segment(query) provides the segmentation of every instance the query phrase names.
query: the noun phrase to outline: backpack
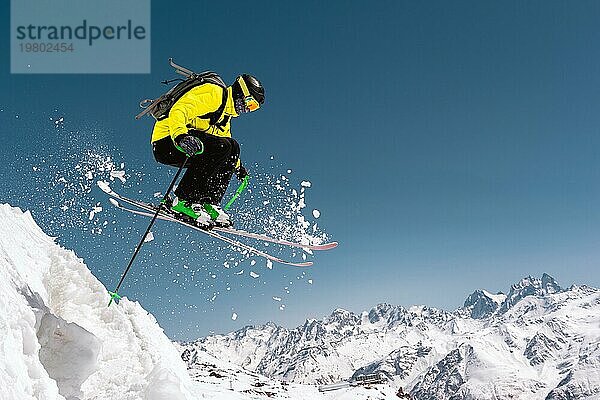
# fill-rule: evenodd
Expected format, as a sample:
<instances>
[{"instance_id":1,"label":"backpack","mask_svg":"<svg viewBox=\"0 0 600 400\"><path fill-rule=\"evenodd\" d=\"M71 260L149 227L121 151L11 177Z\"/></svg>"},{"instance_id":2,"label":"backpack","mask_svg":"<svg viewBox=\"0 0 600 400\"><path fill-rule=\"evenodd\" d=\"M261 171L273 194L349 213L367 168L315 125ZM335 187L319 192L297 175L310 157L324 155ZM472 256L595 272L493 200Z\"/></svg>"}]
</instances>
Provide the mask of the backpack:
<instances>
[{"instance_id":1,"label":"backpack","mask_svg":"<svg viewBox=\"0 0 600 400\"><path fill-rule=\"evenodd\" d=\"M183 95L193 88L206 83L212 83L226 89L227 86L220 76L212 71L208 71L196 73L188 69L175 64L171 57L169 60L170 65L175 68L175 72L180 74L186 77L186 79L177 79L161 82L167 84L177 80L181 81L160 97L156 99L145 99L140 102L140 107L145 109L135 117L136 120L147 114L151 115L158 121L167 118L172 107ZM227 91L224 89L222 105L214 112L201 116L204 118L210 118L210 123L214 125L220 117L223 111L227 97Z\"/></svg>"}]
</instances>

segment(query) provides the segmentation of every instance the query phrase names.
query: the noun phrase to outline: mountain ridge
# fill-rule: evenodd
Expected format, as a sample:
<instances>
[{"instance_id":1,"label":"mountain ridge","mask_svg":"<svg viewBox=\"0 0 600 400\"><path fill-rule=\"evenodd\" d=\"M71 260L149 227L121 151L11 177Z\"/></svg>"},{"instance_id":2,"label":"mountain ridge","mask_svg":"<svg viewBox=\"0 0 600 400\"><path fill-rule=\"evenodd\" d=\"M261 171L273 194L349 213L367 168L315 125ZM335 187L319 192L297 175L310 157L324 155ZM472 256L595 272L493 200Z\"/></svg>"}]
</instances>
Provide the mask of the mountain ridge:
<instances>
[{"instance_id":1,"label":"mountain ridge","mask_svg":"<svg viewBox=\"0 0 600 400\"><path fill-rule=\"evenodd\" d=\"M328 384L342 380L351 380L362 374L379 373L391 382L402 387L415 399L474 399L519 397L556 399L592 396L600 393L600 290L582 284L563 289L552 276L544 273L540 278L527 276L511 286L507 294L477 289L467 297L462 307L450 312L422 305L407 307L382 303L358 314L338 307L331 314L320 319L307 319L303 324L291 329L280 327L272 323L245 327L233 333L206 337L181 345L189 352L201 352L228 357L248 370L285 381L306 384ZM193 363L188 363L188 368L194 369Z\"/></svg>"}]
</instances>

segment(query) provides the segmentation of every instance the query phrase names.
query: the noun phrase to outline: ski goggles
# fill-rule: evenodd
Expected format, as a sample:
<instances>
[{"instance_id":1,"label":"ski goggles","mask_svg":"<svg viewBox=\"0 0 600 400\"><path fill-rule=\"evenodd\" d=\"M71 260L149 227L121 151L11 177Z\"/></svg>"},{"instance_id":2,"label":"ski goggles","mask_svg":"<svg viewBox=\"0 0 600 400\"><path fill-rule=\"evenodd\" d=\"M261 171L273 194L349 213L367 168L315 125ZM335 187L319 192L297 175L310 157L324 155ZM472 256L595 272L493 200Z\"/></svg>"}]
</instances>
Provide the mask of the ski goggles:
<instances>
[{"instance_id":1,"label":"ski goggles","mask_svg":"<svg viewBox=\"0 0 600 400\"><path fill-rule=\"evenodd\" d=\"M258 101L251 96L246 96L244 100L245 100L246 107L250 110L248 111L254 111L260 108L260 105Z\"/></svg>"},{"instance_id":2,"label":"ski goggles","mask_svg":"<svg viewBox=\"0 0 600 400\"><path fill-rule=\"evenodd\" d=\"M250 112L254 111L260 108L260 103L251 95L243 78L243 77L240 76L237 80L238 84L239 83L243 93L244 97L244 101L245 105Z\"/></svg>"}]
</instances>

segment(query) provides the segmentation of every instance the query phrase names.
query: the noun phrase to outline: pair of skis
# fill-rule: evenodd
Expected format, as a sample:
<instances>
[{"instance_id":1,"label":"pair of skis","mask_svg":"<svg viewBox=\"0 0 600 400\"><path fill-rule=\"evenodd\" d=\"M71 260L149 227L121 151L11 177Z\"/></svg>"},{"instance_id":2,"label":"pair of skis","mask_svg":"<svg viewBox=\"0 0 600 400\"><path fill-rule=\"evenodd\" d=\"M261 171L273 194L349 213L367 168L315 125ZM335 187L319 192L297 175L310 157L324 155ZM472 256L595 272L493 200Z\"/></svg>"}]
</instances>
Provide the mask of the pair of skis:
<instances>
[{"instance_id":1,"label":"pair of skis","mask_svg":"<svg viewBox=\"0 0 600 400\"><path fill-rule=\"evenodd\" d=\"M308 267L314 264L310 261L302 262L295 262L282 259L234 239L223 234L230 234L240 237L244 237L281 245L315 251L322 251L335 248L339 244L336 242L331 242L323 244L305 244L274 238L267 235L254 233L231 228L227 228L215 227L209 230L200 227L192 223L176 218L172 215L161 210L158 213L157 219L173 222L180 224L205 234L215 239L220 240L229 244L243 252L246 251L252 254L263 257L268 260L285 265L299 267ZM152 218L157 211L157 206L131 199L121 195L112 190L109 185L103 182L98 182L98 186L106 193L111 196L111 204L120 209L134 214ZM138 209L126 207L119 202L125 203Z\"/></svg>"}]
</instances>

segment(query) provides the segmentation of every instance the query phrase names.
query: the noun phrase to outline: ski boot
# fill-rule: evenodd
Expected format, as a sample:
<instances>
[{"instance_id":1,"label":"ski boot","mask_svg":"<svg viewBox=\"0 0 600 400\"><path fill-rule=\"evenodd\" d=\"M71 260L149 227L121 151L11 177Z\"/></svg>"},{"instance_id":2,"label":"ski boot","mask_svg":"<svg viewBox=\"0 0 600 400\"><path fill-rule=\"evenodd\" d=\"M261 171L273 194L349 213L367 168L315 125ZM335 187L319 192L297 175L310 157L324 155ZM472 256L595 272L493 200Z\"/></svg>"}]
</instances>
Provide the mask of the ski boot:
<instances>
[{"instance_id":1,"label":"ski boot","mask_svg":"<svg viewBox=\"0 0 600 400\"><path fill-rule=\"evenodd\" d=\"M231 220L229 215L223 211L220 206L207 203L203 205L204 210L209 214L212 221L217 227L225 228L229 228L233 226L233 222Z\"/></svg>"},{"instance_id":2,"label":"ski boot","mask_svg":"<svg viewBox=\"0 0 600 400\"><path fill-rule=\"evenodd\" d=\"M192 222L199 227L205 229L210 229L216 225L212 220L210 214L205 211L203 205L189 202L175 198L171 204L170 211L175 213L176 217L182 218L188 222Z\"/></svg>"}]
</instances>

